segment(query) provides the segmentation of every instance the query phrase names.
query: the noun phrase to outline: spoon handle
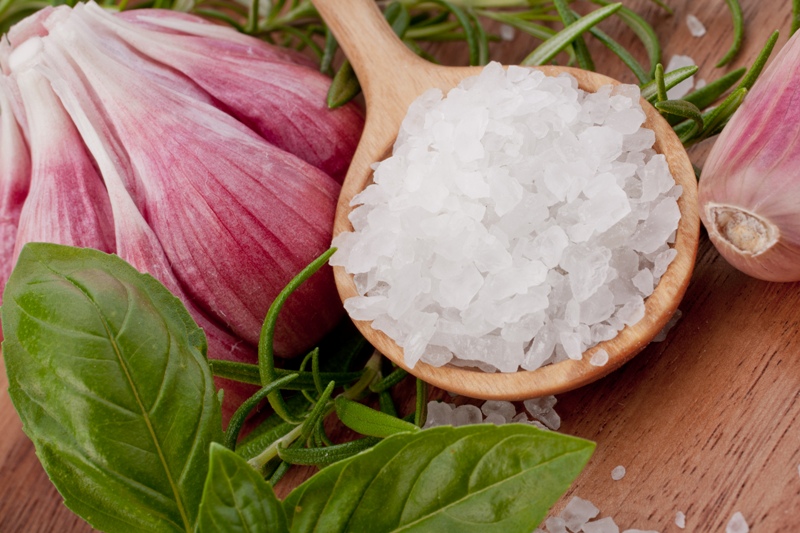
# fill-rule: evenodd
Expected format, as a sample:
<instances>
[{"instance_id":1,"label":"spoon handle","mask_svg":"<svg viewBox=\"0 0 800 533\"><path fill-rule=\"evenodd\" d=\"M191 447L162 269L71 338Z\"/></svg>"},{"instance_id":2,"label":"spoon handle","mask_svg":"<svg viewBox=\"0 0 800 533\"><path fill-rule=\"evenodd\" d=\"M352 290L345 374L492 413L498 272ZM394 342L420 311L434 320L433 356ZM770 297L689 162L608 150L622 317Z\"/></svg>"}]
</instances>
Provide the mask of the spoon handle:
<instances>
[{"instance_id":1,"label":"spoon handle","mask_svg":"<svg viewBox=\"0 0 800 533\"><path fill-rule=\"evenodd\" d=\"M422 62L393 32L374 0L311 0L322 18L328 25L351 64L358 78L368 103L372 94L385 97L395 82L399 73L406 68Z\"/></svg>"}]
</instances>

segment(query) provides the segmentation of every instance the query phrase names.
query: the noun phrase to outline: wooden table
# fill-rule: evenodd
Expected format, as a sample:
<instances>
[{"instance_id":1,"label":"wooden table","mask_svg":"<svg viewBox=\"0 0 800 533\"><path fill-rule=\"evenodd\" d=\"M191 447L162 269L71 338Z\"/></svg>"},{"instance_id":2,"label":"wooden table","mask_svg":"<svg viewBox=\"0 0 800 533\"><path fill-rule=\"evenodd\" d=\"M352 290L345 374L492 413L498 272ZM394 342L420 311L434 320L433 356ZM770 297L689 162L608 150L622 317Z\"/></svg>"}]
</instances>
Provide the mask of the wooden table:
<instances>
[{"instance_id":1,"label":"wooden table","mask_svg":"<svg viewBox=\"0 0 800 533\"><path fill-rule=\"evenodd\" d=\"M671 532L680 531L674 523L676 512L686 513L686 532L722 532L733 513L740 510L755 533L800 532L800 284L771 284L750 279L728 266L703 235L694 278L680 307L684 316L665 341L650 346L622 369L591 385L558 397L557 410L563 419L562 431L597 441L596 454L569 494L555 507L557 512L572 494L589 499L623 528L637 528ZM0 532L88 532L90 528L66 508L42 469L5 392L7 385L4 371L0 376ZM711 80L730 69L713 68L731 42L731 21L724 0L668 0L676 14L669 16L648 0L626 0L626 5L644 16L657 30L664 48L664 63L673 54L690 54L701 67L699 77ZM782 31L779 47L786 41L790 20L790 2L742 0L746 24L746 35L741 54L731 68L750 63L774 28ZM513 42L494 44L493 57L508 64L521 61L533 42L519 35ZM624 81L634 81L616 59L593 45L600 71ZM608 21L601 27L644 57L631 32L619 24ZM704 22L709 32L701 38L691 37L684 18L692 12ZM301 469L287 477L277 488L284 494L310 472ZM628 470L624 478L613 482L610 471L619 464ZM708 146L700 146L691 152L694 163L701 163ZM465 61L465 51L446 51L452 63Z\"/></svg>"}]
</instances>

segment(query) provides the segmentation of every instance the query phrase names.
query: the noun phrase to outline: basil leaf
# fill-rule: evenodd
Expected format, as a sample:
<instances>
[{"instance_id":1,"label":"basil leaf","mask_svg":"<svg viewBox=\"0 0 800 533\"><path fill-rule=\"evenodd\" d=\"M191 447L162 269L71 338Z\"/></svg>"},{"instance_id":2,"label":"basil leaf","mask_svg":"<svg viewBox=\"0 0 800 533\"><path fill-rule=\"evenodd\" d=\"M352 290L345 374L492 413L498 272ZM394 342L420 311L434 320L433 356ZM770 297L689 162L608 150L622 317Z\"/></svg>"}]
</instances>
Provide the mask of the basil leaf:
<instances>
[{"instance_id":1,"label":"basil leaf","mask_svg":"<svg viewBox=\"0 0 800 533\"><path fill-rule=\"evenodd\" d=\"M66 505L96 528L106 531L192 531L207 468L209 443L222 440L220 407L205 355L205 338L179 301L151 276L141 274L116 256L94 250L39 243L26 244L5 289L2 316L5 339L2 347L10 382L9 393L47 473L64 498Z\"/></svg>"},{"instance_id":2,"label":"basil leaf","mask_svg":"<svg viewBox=\"0 0 800 533\"><path fill-rule=\"evenodd\" d=\"M212 444L210 451L210 465L204 487L197 525L197 533L213 533L220 532L277 533L288 532L284 511L271 486L242 458L235 453L217 444Z\"/></svg>"},{"instance_id":3,"label":"basil leaf","mask_svg":"<svg viewBox=\"0 0 800 533\"><path fill-rule=\"evenodd\" d=\"M326 468L293 490L283 503L292 532L321 531L368 531L378 533L394 531L529 532L541 521L550 507L566 490L591 456L595 445L591 442L553 432L543 431L524 424L510 424L502 426L480 425L457 427L439 427L412 433L397 434L382 441L370 450Z\"/></svg>"}]
</instances>

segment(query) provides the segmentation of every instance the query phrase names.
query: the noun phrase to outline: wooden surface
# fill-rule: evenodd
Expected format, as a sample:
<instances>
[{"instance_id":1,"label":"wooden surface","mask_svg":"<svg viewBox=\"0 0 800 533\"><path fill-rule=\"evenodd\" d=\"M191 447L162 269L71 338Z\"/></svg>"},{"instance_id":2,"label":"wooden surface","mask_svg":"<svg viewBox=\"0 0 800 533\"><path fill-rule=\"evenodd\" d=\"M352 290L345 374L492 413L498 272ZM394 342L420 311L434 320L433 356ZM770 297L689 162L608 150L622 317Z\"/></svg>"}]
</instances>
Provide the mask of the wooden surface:
<instances>
[{"instance_id":1,"label":"wooden surface","mask_svg":"<svg viewBox=\"0 0 800 533\"><path fill-rule=\"evenodd\" d=\"M733 512L741 511L754 533L800 532L800 284L772 284L750 279L729 267L702 235L694 277L680 306L684 316L664 342L653 344L616 372L584 388L558 396L557 410L563 419L562 431L597 441L596 453L570 493L590 500L624 529L631 527L677 533L674 517L678 510L686 514L686 532L723 532ZM88 532L90 528L61 505L61 499L44 474L9 402L4 373L0 381L0 532ZM664 47L665 61L675 53L690 54L701 66L699 76L710 80L729 70L712 67L731 42L730 19L724 0L668 0L676 13L670 17L647 0L629 0L625 2L656 27ZM750 62L774 28L784 31L778 45L784 44L790 20L790 2L742 0L748 27L742 52L732 68ZM496 44L493 56L506 64L521 61L532 43L520 35L514 42ZM598 52L596 63L603 73L628 82L634 81L614 58ZM691 12L708 26L708 34L700 38L690 36L684 18ZM602 26L622 43L637 47L629 31L612 22ZM282 495L309 474L310 470L295 470L277 486ZM610 471L619 464L628 469L625 478L613 482ZM459 50L448 53L451 64L464 63L466 52ZM693 162L701 164L706 145L692 151ZM556 506L557 512L569 495Z\"/></svg>"}]
</instances>

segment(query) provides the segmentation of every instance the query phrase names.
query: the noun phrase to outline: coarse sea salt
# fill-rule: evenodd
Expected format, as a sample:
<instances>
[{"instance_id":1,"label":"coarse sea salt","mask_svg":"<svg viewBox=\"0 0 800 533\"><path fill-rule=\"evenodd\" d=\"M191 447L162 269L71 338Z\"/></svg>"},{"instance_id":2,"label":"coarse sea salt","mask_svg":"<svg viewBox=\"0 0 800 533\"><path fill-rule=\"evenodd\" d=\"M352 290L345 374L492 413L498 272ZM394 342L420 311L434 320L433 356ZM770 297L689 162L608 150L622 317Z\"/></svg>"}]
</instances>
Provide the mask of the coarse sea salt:
<instances>
[{"instance_id":1,"label":"coarse sea salt","mask_svg":"<svg viewBox=\"0 0 800 533\"><path fill-rule=\"evenodd\" d=\"M350 218L355 231L340 233L332 243L339 249L330 262L353 274L358 294L344 304L352 319L369 321L403 347L405 363L411 367L421 360L437 367L448 363L494 371L531 370L566 359L581 359L584 351L644 317L644 303L675 255L670 247L680 216L677 200L681 193L663 156L653 151L654 133L643 127L645 115L639 104L639 88L630 85L604 86L595 93L584 93L572 76L547 77L538 70L489 64L479 76L466 79L444 97L439 90L428 90L410 106L390 158L374 165L373 183L354 198Z\"/></svg>"}]
</instances>

